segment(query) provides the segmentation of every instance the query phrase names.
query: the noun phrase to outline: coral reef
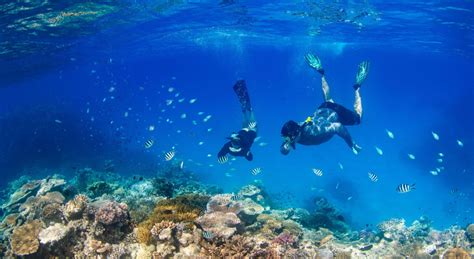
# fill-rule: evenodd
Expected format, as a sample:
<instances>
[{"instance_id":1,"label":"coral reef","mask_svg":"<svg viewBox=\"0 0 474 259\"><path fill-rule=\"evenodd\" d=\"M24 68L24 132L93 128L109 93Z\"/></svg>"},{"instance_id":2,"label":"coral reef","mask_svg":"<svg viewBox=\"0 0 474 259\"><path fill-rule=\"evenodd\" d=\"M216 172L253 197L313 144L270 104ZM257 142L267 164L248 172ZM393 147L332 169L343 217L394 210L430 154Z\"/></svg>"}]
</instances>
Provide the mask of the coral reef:
<instances>
[{"instance_id":1,"label":"coral reef","mask_svg":"<svg viewBox=\"0 0 474 259\"><path fill-rule=\"evenodd\" d=\"M260 185L246 185L236 194L212 193L218 189L199 184L172 164L157 178L139 177L135 179L125 179L114 174L113 164L108 162L106 172L99 172L88 168L79 170L73 179L67 180L56 176L38 180L23 178L10 185L7 198L2 206L4 213L0 226L0 258L11 258L24 256L35 258L210 258L409 258L471 258L473 249L474 224L464 227L454 226L441 231L433 229L429 219L421 217L408 226L404 219L392 219L379 223L376 229L363 229L356 231L351 229L340 212L323 197L316 198L314 211L297 208L276 210L271 208L271 199Z\"/></svg>"}]
</instances>

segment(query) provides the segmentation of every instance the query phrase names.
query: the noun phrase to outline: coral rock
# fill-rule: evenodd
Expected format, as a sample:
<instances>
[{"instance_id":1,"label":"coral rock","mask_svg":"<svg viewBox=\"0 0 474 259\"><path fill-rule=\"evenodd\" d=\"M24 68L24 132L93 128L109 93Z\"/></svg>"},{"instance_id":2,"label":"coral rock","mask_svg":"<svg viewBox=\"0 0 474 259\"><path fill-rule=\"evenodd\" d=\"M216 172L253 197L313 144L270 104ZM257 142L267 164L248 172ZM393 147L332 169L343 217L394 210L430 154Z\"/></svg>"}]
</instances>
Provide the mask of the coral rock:
<instances>
[{"instance_id":1,"label":"coral rock","mask_svg":"<svg viewBox=\"0 0 474 259\"><path fill-rule=\"evenodd\" d=\"M41 185L42 181L38 180L34 180L36 181L31 181L25 184L19 189L14 192L10 197L8 202L3 206L4 209L9 210L13 209L15 206L19 206L19 204L23 203L27 198L32 196L36 194Z\"/></svg>"},{"instance_id":2,"label":"coral rock","mask_svg":"<svg viewBox=\"0 0 474 259\"><path fill-rule=\"evenodd\" d=\"M95 216L96 221L105 225L110 225L118 223L123 225L128 223L129 219L128 208L126 204L122 203L118 203L114 201L108 201L99 208Z\"/></svg>"},{"instance_id":3,"label":"coral rock","mask_svg":"<svg viewBox=\"0 0 474 259\"><path fill-rule=\"evenodd\" d=\"M73 200L71 200L65 204L63 211L64 215L68 220L80 218L80 217L87 206L87 202L88 200L87 196L80 194L75 196Z\"/></svg>"},{"instance_id":4,"label":"coral rock","mask_svg":"<svg viewBox=\"0 0 474 259\"><path fill-rule=\"evenodd\" d=\"M463 249L461 248L454 248L446 251L443 256L444 259L470 259L471 257L469 253Z\"/></svg>"},{"instance_id":5,"label":"coral rock","mask_svg":"<svg viewBox=\"0 0 474 259\"><path fill-rule=\"evenodd\" d=\"M163 221L155 224L151 230L151 234L155 239L162 240L170 240L172 237L172 233L174 229L176 226L176 224L170 221Z\"/></svg>"},{"instance_id":6,"label":"coral rock","mask_svg":"<svg viewBox=\"0 0 474 259\"><path fill-rule=\"evenodd\" d=\"M231 200L232 195L230 194L220 194L213 196L209 201L206 206L206 209L208 213L213 212L227 212L236 213L236 214L240 212L242 208L240 203Z\"/></svg>"},{"instance_id":7,"label":"coral rock","mask_svg":"<svg viewBox=\"0 0 474 259\"><path fill-rule=\"evenodd\" d=\"M240 189L239 194L240 194L246 197L252 197L257 195L261 193L261 189L258 187L254 185L246 185ZM263 196L262 197L263 199Z\"/></svg>"},{"instance_id":8,"label":"coral rock","mask_svg":"<svg viewBox=\"0 0 474 259\"><path fill-rule=\"evenodd\" d=\"M14 229L13 233L11 237L11 247L14 254L19 256L32 254L36 252L39 248L39 244L38 235L41 229L41 223L39 220L36 220L25 223L25 224Z\"/></svg>"},{"instance_id":9,"label":"coral rock","mask_svg":"<svg viewBox=\"0 0 474 259\"><path fill-rule=\"evenodd\" d=\"M37 193L37 196L43 195L49 192L56 191L58 190L66 184L65 180L63 179L49 178L51 179L46 179L41 182L41 186Z\"/></svg>"},{"instance_id":10,"label":"coral rock","mask_svg":"<svg viewBox=\"0 0 474 259\"><path fill-rule=\"evenodd\" d=\"M248 225L254 223L258 215L262 213L265 209L260 205L252 200L248 198L244 200L239 202L241 209L238 214L239 217Z\"/></svg>"},{"instance_id":11,"label":"coral rock","mask_svg":"<svg viewBox=\"0 0 474 259\"><path fill-rule=\"evenodd\" d=\"M474 241L474 224L470 224L466 229L466 233L468 237L471 241Z\"/></svg>"},{"instance_id":12,"label":"coral rock","mask_svg":"<svg viewBox=\"0 0 474 259\"><path fill-rule=\"evenodd\" d=\"M41 244L53 244L60 241L66 237L70 231L70 230L71 229L64 225L57 223L56 224L49 227L40 231L39 235L39 239Z\"/></svg>"},{"instance_id":13,"label":"coral rock","mask_svg":"<svg viewBox=\"0 0 474 259\"><path fill-rule=\"evenodd\" d=\"M210 232L217 237L224 238L228 238L232 236L237 230L241 223L240 219L238 218L236 214L228 212L229 213L219 212L211 212L213 213L205 214L197 219L196 218L196 223L205 231Z\"/></svg>"}]
</instances>

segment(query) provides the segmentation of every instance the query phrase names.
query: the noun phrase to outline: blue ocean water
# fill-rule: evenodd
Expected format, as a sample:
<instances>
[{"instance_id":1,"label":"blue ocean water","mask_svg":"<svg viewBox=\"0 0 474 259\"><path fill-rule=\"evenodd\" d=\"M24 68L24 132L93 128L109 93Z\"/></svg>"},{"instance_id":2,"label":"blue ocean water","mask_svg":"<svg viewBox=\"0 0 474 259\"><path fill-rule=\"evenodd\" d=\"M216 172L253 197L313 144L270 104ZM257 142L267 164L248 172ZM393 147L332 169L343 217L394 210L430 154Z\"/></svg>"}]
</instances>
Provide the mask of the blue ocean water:
<instances>
[{"instance_id":1,"label":"blue ocean water","mask_svg":"<svg viewBox=\"0 0 474 259\"><path fill-rule=\"evenodd\" d=\"M175 148L177 157L204 182L215 184L230 192L255 181L260 181L281 207L311 207L315 196L326 196L355 228L395 217L404 218L410 222L422 216L430 217L434 226L442 228L454 224L464 225L473 221L474 123L473 4L465 1L388 3L383 1L283 1L276 3L265 1L107 1L79 2L56 4L39 2L2 4L0 58L0 169L3 177L1 187L22 175L41 177L54 173L73 175L78 167L103 167L105 159L114 161L117 171L124 175L153 175L158 165L164 163L163 154ZM286 157L279 154L281 125L289 119L302 121L312 114L323 100L320 76L305 63L305 53L314 53L321 57L334 100L352 109L354 95L352 87L359 62L368 59L371 63L370 75L361 89L364 113L361 125L349 127L352 138L364 149L356 156L337 135L329 142L313 147L299 146ZM246 79L261 138L252 148L254 159L251 163L240 157L224 165L217 164L216 155L230 133L240 129L242 117L232 86L237 79ZM401 183L416 184L416 190L404 195L394 191ZM376 173L379 179L376 183L369 181L368 172ZM323 169L322 178L313 174L311 168ZM149 150L142 146L151 138L155 144ZM249 172L257 166L263 169L256 177ZM429 172L444 167L436 177ZM387 137L387 129L394 133L394 139ZM383 150L383 155L377 154L375 146ZM432 132L439 134L439 141L433 138Z\"/></svg>"}]
</instances>

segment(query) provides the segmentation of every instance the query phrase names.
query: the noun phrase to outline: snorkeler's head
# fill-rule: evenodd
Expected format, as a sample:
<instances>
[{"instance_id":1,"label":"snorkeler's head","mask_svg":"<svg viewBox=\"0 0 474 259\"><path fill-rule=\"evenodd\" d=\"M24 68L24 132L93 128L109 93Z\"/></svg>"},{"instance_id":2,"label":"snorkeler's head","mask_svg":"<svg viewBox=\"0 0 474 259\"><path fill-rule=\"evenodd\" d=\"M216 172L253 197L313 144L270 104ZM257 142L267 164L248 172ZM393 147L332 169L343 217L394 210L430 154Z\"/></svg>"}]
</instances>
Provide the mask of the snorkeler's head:
<instances>
[{"instance_id":1,"label":"snorkeler's head","mask_svg":"<svg viewBox=\"0 0 474 259\"><path fill-rule=\"evenodd\" d=\"M281 130L281 134L284 139L285 137L285 143L289 144L294 150L295 148L295 141L298 136L299 135L301 130L301 126L299 124L292 120L290 120L284 124Z\"/></svg>"}]
</instances>

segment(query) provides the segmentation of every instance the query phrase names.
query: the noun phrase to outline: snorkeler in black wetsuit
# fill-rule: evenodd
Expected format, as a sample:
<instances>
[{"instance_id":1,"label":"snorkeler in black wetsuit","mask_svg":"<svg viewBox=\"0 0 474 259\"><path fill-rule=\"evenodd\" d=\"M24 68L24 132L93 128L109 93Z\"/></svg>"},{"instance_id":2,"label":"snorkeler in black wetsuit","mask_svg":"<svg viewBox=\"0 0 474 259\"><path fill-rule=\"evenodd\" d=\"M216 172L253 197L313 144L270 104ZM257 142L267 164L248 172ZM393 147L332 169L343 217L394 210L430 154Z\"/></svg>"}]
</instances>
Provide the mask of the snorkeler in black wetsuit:
<instances>
[{"instance_id":1,"label":"snorkeler in black wetsuit","mask_svg":"<svg viewBox=\"0 0 474 259\"><path fill-rule=\"evenodd\" d=\"M356 78L356 82L354 85L355 93L354 112L334 102L330 95L329 87L325 78L324 71L320 59L311 54L306 55L307 63L322 75L322 89L324 97L324 102L318 108L312 117L308 117L304 122L298 123L291 120L285 123L281 131L284 141L280 148L281 153L285 155L289 153L291 148L295 149L295 144L298 143L304 145L318 145L327 141L336 134L342 137L356 155L362 149L352 140L351 136L345 126L350 125L357 125L361 123L362 109L362 105L360 93L360 88L368 74L369 64L366 60L360 64Z\"/></svg>"},{"instance_id":2,"label":"snorkeler in black wetsuit","mask_svg":"<svg viewBox=\"0 0 474 259\"><path fill-rule=\"evenodd\" d=\"M245 81L243 80L238 80L233 87L234 91L239 99L243 115L243 121L242 128L238 133L233 132L229 138L228 136L229 141L222 147L218 154L218 163L224 163L228 161L227 153L236 156L241 156L245 157L248 161L252 161L253 155L250 150L251 147L254 141L257 136L257 123L255 120L248 93Z\"/></svg>"}]
</instances>

